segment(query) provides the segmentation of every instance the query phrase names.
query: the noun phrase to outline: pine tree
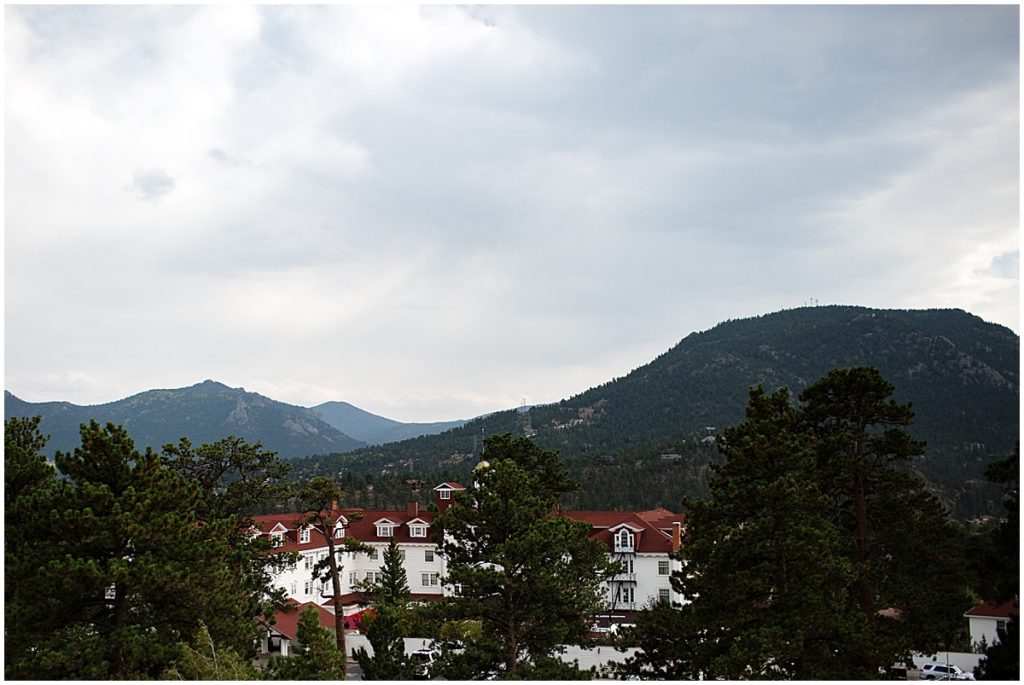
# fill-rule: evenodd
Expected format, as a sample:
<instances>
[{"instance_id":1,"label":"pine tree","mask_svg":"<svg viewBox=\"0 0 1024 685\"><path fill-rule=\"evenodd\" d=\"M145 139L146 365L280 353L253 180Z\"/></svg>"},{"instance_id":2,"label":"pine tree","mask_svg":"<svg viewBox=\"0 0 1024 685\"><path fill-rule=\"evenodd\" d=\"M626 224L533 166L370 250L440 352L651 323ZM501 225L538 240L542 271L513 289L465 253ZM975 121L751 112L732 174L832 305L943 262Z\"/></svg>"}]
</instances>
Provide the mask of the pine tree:
<instances>
[{"instance_id":1,"label":"pine tree","mask_svg":"<svg viewBox=\"0 0 1024 685\"><path fill-rule=\"evenodd\" d=\"M836 369L801 393L802 413L808 435L815 445L819 489L829 498L833 520L849 543L844 553L854 571L847 611L856 612L863 625L858 638L847 638L851 656L864 677L873 678L897 661L909 659L911 650L929 653L952 645L962 628L962 612L971 605L966 593L966 565L957 545L949 543L958 536L941 504L929 491L924 480L912 472L910 462L924 454L924 443L912 439L904 429L914 421L912 407L893 400L894 386L872 368Z\"/></svg>"},{"instance_id":2,"label":"pine tree","mask_svg":"<svg viewBox=\"0 0 1024 685\"><path fill-rule=\"evenodd\" d=\"M361 666L363 680L405 680L414 677L414 665L405 653L404 638L411 623L410 611L407 606L411 594L399 547L393 538L384 552L380 579L364 588L375 614L363 620L364 630L373 650L372 656L362 647L354 652L354 657Z\"/></svg>"},{"instance_id":3,"label":"pine tree","mask_svg":"<svg viewBox=\"0 0 1024 685\"><path fill-rule=\"evenodd\" d=\"M300 615L297 628L297 639L299 643L288 657L274 659L268 668L269 678L280 680L344 680L346 676L346 661L344 652L338 650L333 633L320 625L318 611L311 606L307 606Z\"/></svg>"},{"instance_id":4,"label":"pine tree","mask_svg":"<svg viewBox=\"0 0 1024 685\"><path fill-rule=\"evenodd\" d=\"M124 429L108 423L104 428L94 421L81 427L82 445L71 454L57 453L56 464L67 479L54 484L48 502L36 501L29 515L42 542L31 562L36 564L35 586L46 589L32 605L20 607L28 626L48 622L48 629L32 634L32 644L7 663L7 675L20 678L99 679L157 677L177 654L179 644L190 641L200 620L205 620L216 643L244 651L251 643L256 630L229 560L233 552L223 539L231 532L223 522L200 522L195 515L199 494L195 486L164 466L151 450L139 454Z\"/></svg>"},{"instance_id":5,"label":"pine tree","mask_svg":"<svg viewBox=\"0 0 1024 685\"><path fill-rule=\"evenodd\" d=\"M188 438L182 438L178 445L165 445L161 460L172 470L198 486L200 493L196 514L205 523L219 522L226 531L224 539L233 551L231 562L241 587L248 591L247 616L271 615L286 604L287 596L283 588L275 587L273 580L278 573L298 560L296 554L279 552L271 554L272 544L265 536L254 537L249 533L252 523L251 512L261 505L281 499L289 494L289 486L282 481L290 469L290 465L280 460L275 452L263 450L259 443L249 444L242 438L232 436L194 449Z\"/></svg>"},{"instance_id":6,"label":"pine tree","mask_svg":"<svg viewBox=\"0 0 1024 685\"><path fill-rule=\"evenodd\" d=\"M504 435L486 440L485 460L474 473L474 481L439 518L433 534L449 564L446 584L458 590L446 607L449 620L475 619L481 621L481 639L463 646L443 640L441 670L446 677L457 678L500 672L504 678L527 678L553 672L552 658L561 646L582 639L601 604L601 581L612 571L602 546L588 537L589 526L558 515L558 496L574 487L555 453L540 451L530 440ZM559 666L559 678L568 673Z\"/></svg>"},{"instance_id":7,"label":"pine tree","mask_svg":"<svg viewBox=\"0 0 1024 685\"><path fill-rule=\"evenodd\" d=\"M767 396L759 387L751 391L745 422L725 431L717 444L726 461L712 470L710 500L690 504L681 553L685 569L673 575L673 584L689 602L674 618L641 621L637 633L647 653L630 660L635 673L659 674L659 663L689 677L726 678L876 679L897 661L908 659L912 649L929 653L956 640L967 606L964 560L946 512L908 465L924 448L903 430L914 418L910 407L892 400L893 387L872 368L835 370L800 394L802 407L791 407L786 389Z\"/></svg>"},{"instance_id":8,"label":"pine tree","mask_svg":"<svg viewBox=\"0 0 1024 685\"><path fill-rule=\"evenodd\" d=\"M323 535L328 548L328 555L316 563L312 571L314 580L331 583L332 591L331 595L335 616L335 639L337 651L344 656L346 652L344 618L341 589L342 553L369 550L368 546L351 538L336 539L334 531L340 515L333 509L334 504L342 495L340 487L332 478L322 476L311 479L299 492L299 497L305 507L299 523L319 529Z\"/></svg>"},{"instance_id":9,"label":"pine tree","mask_svg":"<svg viewBox=\"0 0 1024 685\"><path fill-rule=\"evenodd\" d=\"M161 675L162 680L188 680L197 681L230 680L236 681L260 679L262 674L256 669L251 658L243 657L230 648L217 647L205 625L201 621L192 645L180 644L179 655Z\"/></svg>"},{"instance_id":10,"label":"pine tree","mask_svg":"<svg viewBox=\"0 0 1024 685\"><path fill-rule=\"evenodd\" d=\"M49 527L40 515L57 501L56 495L60 490L53 469L42 454L47 440L39 431L40 418L9 418L4 425L4 480L5 512L4 529L5 673L8 679L32 676L21 666L31 655L35 645L52 631L52 618L47 610L56 603L52 590L43 583L39 571L50 559Z\"/></svg>"}]
</instances>

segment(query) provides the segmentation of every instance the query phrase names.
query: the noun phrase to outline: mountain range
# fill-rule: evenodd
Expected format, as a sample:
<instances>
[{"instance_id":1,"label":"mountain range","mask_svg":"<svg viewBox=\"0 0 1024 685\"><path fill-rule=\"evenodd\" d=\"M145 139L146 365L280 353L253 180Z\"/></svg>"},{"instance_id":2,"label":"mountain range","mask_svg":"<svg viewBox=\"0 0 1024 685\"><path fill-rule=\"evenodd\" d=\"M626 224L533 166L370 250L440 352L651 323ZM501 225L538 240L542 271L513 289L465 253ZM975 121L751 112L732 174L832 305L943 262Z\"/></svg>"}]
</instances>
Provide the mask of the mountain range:
<instances>
[{"instance_id":1,"label":"mountain range","mask_svg":"<svg viewBox=\"0 0 1024 685\"><path fill-rule=\"evenodd\" d=\"M917 417L910 434L929 443L925 456L917 465L954 512L963 515L999 511L999 492L983 481L987 464L1012 452L1019 437L1019 337L1010 330L960 310L886 310L847 306L824 306L786 310L757 317L723 322L710 330L692 333L647 365L557 403L502 411L472 420L410 425L379 417L344 402L330 402L311 408L297 407L211 381L175 390L152 390L113 403L84 407L62 402L29 404L5 392L5 417L42 414L42 431L51 435L50 449L70 450L78 444L77 426L90 418L124 424L140 445L160 446L186 436L196 444L235 434L294 459L296 475L407 472L445 479L468 473L486 436L506 432L529 436L545 449L557 449L582 487L569 504L582 508L679 507L683 498L705 495L709 466L716 461L715 433L742 420L749 387L760 384L770 391L786 385L794 396L835 367L874 366L896 387L895 399L912 404Z\"/></svg>"},{"instance_id":2,"label":"mountain range","mask_svg":"<svg viewBox=\"0 0 1024 685\"><path fill-rule=\"evenodd\" d=\"M912 404L917 419L908 432L927 443L926 456L915 465L952 510L962 515L1000 511L999 492L983 481L986 464L1012 453L1019 436L1019 337L1010 330L960 310L886 310L849 306L806 307L722 323L706 331L693 333L648 364L558 403L495 413L444 433L338 455L296 461L299 473L395 470L452 472L473 463L482 436L506 432L531 436L541 447L558 450L582 488L569 505L581 508L679 506L683 498L706 495L708 467L718 457L713 447L716 432L743 419L749 387L760 384L770 391L786 385L794 396L835 367L874 366L895 386L895 400Z\"/></svg>"},{"instance_id":3,"label":"mountain range","mask_svg":"<svg viewBox=\"0 0 1024 685\"><path fill-rule=\"evenodd\" d=\"M464 425L466 421L462 420L426 423L405 423L379 416L342 401L333 401L314 406L312 409L320 414L328 423L350 436L369 445L376 445L399 441L423 435L431 435Z\"/></svg>"}]
</instances>

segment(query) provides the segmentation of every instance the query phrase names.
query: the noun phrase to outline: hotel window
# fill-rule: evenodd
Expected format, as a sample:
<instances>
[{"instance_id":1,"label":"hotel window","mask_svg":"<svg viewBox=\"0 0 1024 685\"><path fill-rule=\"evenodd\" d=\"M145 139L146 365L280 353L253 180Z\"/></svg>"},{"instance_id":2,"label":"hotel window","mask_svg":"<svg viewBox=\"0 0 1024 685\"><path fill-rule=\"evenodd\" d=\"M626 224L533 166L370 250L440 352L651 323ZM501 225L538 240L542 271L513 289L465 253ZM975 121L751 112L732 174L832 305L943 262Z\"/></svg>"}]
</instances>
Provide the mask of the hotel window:
<instances>
[{"instance_id":1,"label":"hotel window","mask_svg":"<svg viewBox=\"0 0 1024 685\"><path fill-rule=\"evenodd\" d=\"M634 535L628 528L623 528L615 535L614 542L615 552L630 552L634 551Z\"/></svg>"},{"instance_id":2,"label":"hotel window","mask_svg":"<svg viewBox=\"0 0 1024 685\"><path fill-rule=\"evenodd\" d=\"M368 552L367 551L368 558L371 560L377 560L379 555L378 554L378 550L375 548Z\"/></svg>"},{"instance_id":3,"label":"hotel window","mask_svg":"<svg viewBox=\"0 0 1024 685\"><path fill-rule=\"evenodd\" d=\"M304 562L304 566L305 570L309 570L312 568L314 561L314 555L310 554L305 554L307 555L303 555Z\"/></svg>"},{"instance_id":4,"label":"hotel window","mask_svg":"<svg viewBox=\"0 0 1024 685\"><path fill-rule=\"evenodd\" d=\"M302 527L299 532L299 543L306 543L310 542L310 531L309 527Z\"/></svg>"},{"instance_id":5,"label":"hotel window","mask_svg":"<svg viewBox=\"0 0 1024 685\"><path fill-rule=\"evenodd\" d=\"M658 575L669 575L669 561L665 560L658 560Z\"/></svg>"},{"instance_id":6,"label":"hotel window","mask_svg":"<svg viewBox=\"0 0 1024 685\"><path fill-rule=\"evenodd\" d=\"M410 525L410 537L417 538L425 538L427 534L427 525Z\"/></svg>"},{"instance_id":7,"label":"hotel window","mask_svg":"<svg viewBox=\"0 0 1024 685\"><path fill-rule=\"evenodd\" d=\"M393 526L390 524L381 524L376 527L378 537L392 537L393 531Z\"/></svg>"},{"instance_id":8,"label":"hotel window","mask_svg":"<svg viewBox=\"0 0 1024 685\"><path fill-rule=\"evenodd\" d=\"M434 562L434 550L428 549L424 551L425 562Z\"/></svg>"},{"instance_id":9,"label":"hotel window","mask_svg":"<svg viewBox=\"0 0 1024 685\"><path fill-rule=\"evenodd\" d=\"M307 597L314 593L314 581L310 580L306 580L304 584L304 593Z\"/></svg>"},{"instance_id":10,"label":"hotel window","mask_svg":"<svg viewBox=\"0 0 1024 685\"><path fill-rule=\"evenodd\" d=\"M354 587L357 581L357 574L354 570L349 573L349 583L350 587Z\"/></svg>"},{"instance_id":11,"label":"hotel window","mask_svg":"<svg viewBox=\"0 0 1024 685\"><path fill-rule=\"evenodd\" d=\"M400 560L404 562L406 558L406 550L400 548L399 553Z\"/></svg>"},{"instance_id":12,"label":"hotel window","mask_svg":"<svg viewBox=\"0 0 1024 685\"><path fill-rule=\"evenodd\" d=\"M451 490L447 489L443 489L439 491L440 499L445 500L449 500L451 497Z\"/></svg>"},{"instance_id":13,"label":"hotel window","mask_svg":"<svg viewBox=\"0 0 1024 685\"><path fill-rule=\"evenodd\" d=\"M439 573L421 573L421 583L423 587L435 587L439 585Z\"/></svg>"},{"instance_id":14,"label":"hotel window","mask_svg":"<svg viewBox=\"0 0 1024 685\"><path fill-rule=\"evenodd\" d=\"M670 590L662 588L663 589L659 589L659 601L666 603L670 602Z\"/></svg>"},{"instance_id":15,"label":"hotel window","mask_svg":"<svg viewBox=\"0 0 1024 685\"><path fill-rule=\"evenodd\" d=\"M334 535L335 539L339 539L344 538L345 534L345 528L341 525L337 525L334 530Z\"/></svg>"}]
</instances>

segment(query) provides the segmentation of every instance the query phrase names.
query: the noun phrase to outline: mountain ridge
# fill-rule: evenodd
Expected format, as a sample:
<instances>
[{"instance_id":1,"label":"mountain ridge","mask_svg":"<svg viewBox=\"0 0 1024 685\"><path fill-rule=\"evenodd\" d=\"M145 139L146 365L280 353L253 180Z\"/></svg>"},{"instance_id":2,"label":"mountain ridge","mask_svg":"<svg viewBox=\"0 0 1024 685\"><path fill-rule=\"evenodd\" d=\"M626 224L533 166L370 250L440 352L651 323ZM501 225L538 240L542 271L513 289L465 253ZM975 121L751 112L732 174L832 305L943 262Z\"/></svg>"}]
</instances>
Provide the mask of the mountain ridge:
<instances>
[{"instance_id":1,"label":"mountain ridge","mask_svg":"<svg viewBox=\"0 0 1024 685\"><path fill-rule=\"evenodd\" d=\"M436 434L465 424L465 420L418 423L414 422L406 423L376 415L344 401L331 401L310 407L316 411L331 425L354 438L370 445L384 444L424 435Z\"/></svg>"},{"instance_id":2,"label":"mountain ridge","mask_svg":"<svg viewBox=\"0 0 1024 685\"><path fill-rule=\"evenodd\" d=\"M320 452L343 452L366 445L332 426L311 409L285 403L239 388L232 388L216 381L206 381L181 388L146 390L116 401L94 405L77 405L62 401L39 403L25 402L5 389L4 417L42 415L41 431L52 436L45 451L51 456L55 451L70 451L79 444L78 426L93 418L102 423L110 421L124 426L140 448L150 446L156 449L185 437L195 444L215 441L233 434L252 442L260 442L264 448L276 451L283 457L292 458Z\"/></svg>"},{"instance_id":3,"label":"mountain ridge","mask_svg":"<svg viewBox=\"0 0 1024 685\"><path fill-rule=\"evenodd\" d=\"M508 410L475 420L437 436L426 436L378 447L363 448L344 455L320 455L295 462L300 473L354 471L376 472L410 464L429 470L467 468L477 457L474 447L481 435L506 432L532 437L542 448L559 450L575 479L587 486L569 505L583 507L679 507L683 497L703 497L709 465L714 462L713 433L742 420L749 387L760 384L769 391L788 386L795 401L801 390L837 367L874 366L895 386L895 400L912 403L917 417L909 433L928 442L926 455L917 465L950 507L960 513L999 511L998 490L985 488L983 472L988 463L1012 452L1019 435L1019 337L1007 328L958 309L904 310L835 305L792 309L723 322L705 331L693 332L653 360L619 377L552 404L536 406L524 413ZM660 454L679 456L663 464Z\"/></svg>"}]
</instances>

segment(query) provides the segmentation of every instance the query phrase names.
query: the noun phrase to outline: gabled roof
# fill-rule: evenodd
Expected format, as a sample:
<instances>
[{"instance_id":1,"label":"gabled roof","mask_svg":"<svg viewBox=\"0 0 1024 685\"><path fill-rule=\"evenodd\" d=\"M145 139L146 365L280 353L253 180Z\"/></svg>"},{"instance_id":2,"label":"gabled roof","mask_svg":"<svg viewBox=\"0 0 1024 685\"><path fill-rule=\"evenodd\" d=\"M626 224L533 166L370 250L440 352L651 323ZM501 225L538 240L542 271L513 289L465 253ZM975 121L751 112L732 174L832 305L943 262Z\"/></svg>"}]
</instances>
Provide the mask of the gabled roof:
<instances>
[{"instance_id":1,"label":"gabled roof","mask_svg":"<svg viewBox=\"0 0 1024 685\"><path fill-rule=\"evenodd\" d=\"M376 526L382 524L388 524L393 526L398 525L399 522L389 517L384 517L374 521L373 524Z\"/></svg>"},{"instance_id":2,"label":"gabled roof","mask_svg":"<svg viewBox=\"0 0 1024 685\"><path fill-rule=\"evenodd\" d=\"M999 604L992 602L984 602L974 607L963 615L967 617L979 617L1003 619L1008 618L1012 615L1019 615L1018 597Z\"/></svg>"},{"instance_id":3,"label":"gabled roof","mask_svg":"<svg viewBox=\"0 0 1024 685\"><path fill-rule=\"evenodd\" d=\"M643 553L669 553L672 549L672 525L676 522L683 523L685 518L683 514L676 514L662 508L643 511L567 511L563 514L575 520L588 523L591 527L590 537L601 542L610 550L614 549L614 534L624 526L637 533L635 552Z\"/></svg>"},{"instance_id":4,"label":"gabled roof","mask_svg":"<svg viewBox=\"0 0 1024 685\"><path fill-rule=\"evenodd\" d=\"M316 609L321 626L333 630L335 626L334 614L323 607L313 602L298 603L294 600L288 600L288 606L275 612L275 623L270 628L288 639L293 640L297 639L297 628L300 615L308 605Z\"/></svg>"},{"instance_id":5,"label":"gabled roof","mask_svg":"<svg viewBox=\"0 0 1024 685\"><path fill-rule=\"evenodd\" d=\"M417 521L429 526L434 521L434 513L427 511L419 511L416 516L411 516L408 511L385 510L377 511L365 511L362 519L350 523L347 529L347 535L364 542L380 542L387 543L393 540L400 542L424 543L425 538L412 538L409 533L408 522ZM394 526L391 537L377 536L377 523L385 520Z\"/></svg>"},{"instance_id":6,"label":"gabled roof","mask_svg":"<svg viewBox=\"0 0 1024 685\"><path fill-rule=\"evenodd\" d=\"M406 525L425 525L429 526L431 524L424 519L419 517L416 517L406 522Z\"/></svg>"},{"instance_id":7,"label":"gabled roof","mask_svg":"<svg viewBox=\"0 0 1024 685\"><path fill-rule=\"evenodd\" d=\"M445 489L452 490L465 490L465 487L461 485L456 482L444 482L434 488L434 490L441 490Z\"/></svg>"}]
</instances>

